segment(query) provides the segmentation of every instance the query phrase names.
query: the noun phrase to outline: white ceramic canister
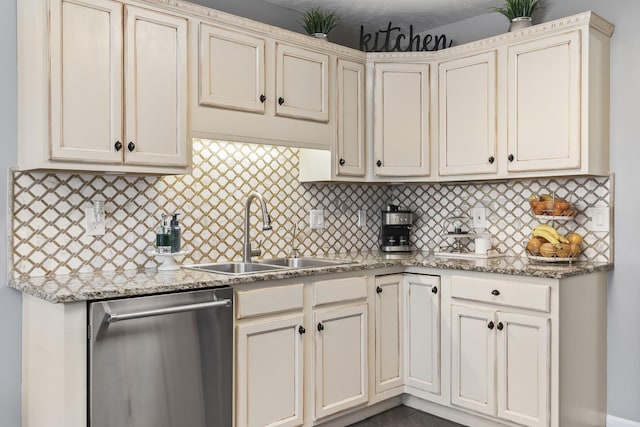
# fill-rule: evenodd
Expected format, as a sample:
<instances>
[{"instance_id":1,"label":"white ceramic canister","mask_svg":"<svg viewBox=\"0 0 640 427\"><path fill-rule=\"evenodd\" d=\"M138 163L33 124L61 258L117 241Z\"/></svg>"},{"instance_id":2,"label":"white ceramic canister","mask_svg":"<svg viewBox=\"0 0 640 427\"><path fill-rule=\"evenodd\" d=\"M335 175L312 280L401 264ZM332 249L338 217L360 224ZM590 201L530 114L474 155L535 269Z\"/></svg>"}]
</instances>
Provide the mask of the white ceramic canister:
<instances>
[{"instance_id":1,"label":"white ceramic canister","mask_svg":"<svg viewBox=\"0 0 640 427\"><path fill-rule=\"evenodd\" d=\"M476 237L474 241L475 249L475 254L482 254L486 255L491 248L491 233L486 232L476 234Z\"/></svg>"}]
</instances>

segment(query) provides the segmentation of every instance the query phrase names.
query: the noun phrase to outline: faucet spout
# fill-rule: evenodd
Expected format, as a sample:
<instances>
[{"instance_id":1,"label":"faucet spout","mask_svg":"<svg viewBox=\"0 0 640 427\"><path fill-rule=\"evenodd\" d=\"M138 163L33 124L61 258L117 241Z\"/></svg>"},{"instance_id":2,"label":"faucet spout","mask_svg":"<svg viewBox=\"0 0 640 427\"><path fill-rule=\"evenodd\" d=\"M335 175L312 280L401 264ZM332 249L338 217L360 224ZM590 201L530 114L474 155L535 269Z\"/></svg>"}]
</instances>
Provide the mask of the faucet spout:
<instances>
[{"instance_id":1,"label":"faucet spout","mask_svg":"<svg viewBox=\"0 0 640 427\"><path fill-rule=\"evenodd\" d=\"M243 254L243 263L250 263L253 255L257 256L261 254L261 250L252 251L250 239L249 220L251 202L255 199L258 200L261 208L263 227L264 231L272 230L271 218L268 212L267 207L261 194L253 191L246 199L244 213L244 231Z\"/></svg>"}]
</instances>

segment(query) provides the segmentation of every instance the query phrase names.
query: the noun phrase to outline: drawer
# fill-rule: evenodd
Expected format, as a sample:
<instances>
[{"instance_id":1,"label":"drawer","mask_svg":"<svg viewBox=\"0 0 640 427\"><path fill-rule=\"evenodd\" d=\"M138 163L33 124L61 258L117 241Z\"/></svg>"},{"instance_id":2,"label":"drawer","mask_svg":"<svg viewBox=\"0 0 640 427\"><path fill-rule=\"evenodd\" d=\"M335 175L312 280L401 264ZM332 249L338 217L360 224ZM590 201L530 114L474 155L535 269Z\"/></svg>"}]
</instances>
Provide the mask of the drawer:
<instances>
[{"instance_id":1,"label":"drawer","mask_svg":"<svg viewBox=\"0 0 640 427\"><path fill-rule=\"evenodd\" d=\"M546 312L550 312L550 286L538 284L517 282L499 279L490 279L460 276L453 276L451 279L451 297L495 304L522 308Z\"/></svg>"},{"instance_id":2,"label":"drawer","mask_svg":"<svg viewBox=\"0 0 640 427\"><path fill-rule=\"evenodd\" d=\"M314 283L314 306L338 302L360 299L365 299L367 295L366 277L354 277L348 278L322 281Z\"/></svg>"},{"instance_id":3,"label":"drawer","mask_svg":"<svg viewBox=\"0 0 640 427\"><path fill-rule=\"evenodd\" d=\"M303 284L294 284L290 285L264 288L246 291L238 291L236 295L236 315L237 319L256 316L303 309Z\"/></svg>"}]
</instances>

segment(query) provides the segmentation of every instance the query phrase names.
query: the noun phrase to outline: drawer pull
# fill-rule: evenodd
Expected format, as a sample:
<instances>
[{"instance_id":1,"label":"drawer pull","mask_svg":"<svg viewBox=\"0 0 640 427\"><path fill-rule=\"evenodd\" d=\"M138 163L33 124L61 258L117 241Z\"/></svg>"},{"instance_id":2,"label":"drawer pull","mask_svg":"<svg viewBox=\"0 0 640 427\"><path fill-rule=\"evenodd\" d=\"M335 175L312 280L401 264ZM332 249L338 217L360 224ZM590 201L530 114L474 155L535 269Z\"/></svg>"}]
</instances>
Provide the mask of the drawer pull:
<instances>
[{"instance_id":1,"label":"drawer pull","mask_svg":"<svg viewBox=\"0 0 640 427\"><path fill-rule=\"evenodd\" d=\"M491 294L495 296L499 296L500 295L500 291L496 289L495 289L491 291Z\"/></svg>"},{"instance_id":2,"label":"drawer pull","mask_svg":"<svg viewBox=\"0 0 640 427\"><path fill-rule=\"evenodd\" d=\"M490 321L487 326L488 326L489 329L493 329L494 327L494 322L492 321Z\"/></svg>"},{"instance_id":3,"label":"drawer pull","mask_svg":"<svg viewBox=\"0 0 640 427\"><path fill-rule=\"evenodd\" d=\"M502 329L503 331L504 326L502 322L499 322L497 326L496 327L497 329L501 331Z\"/></svg>"},{"instance_id":4,"label":"drawer pull","mask_svg":"<svg viewBox=\"0 0 640 427\"><path fill-rule=\"evenodd\" d=\"M380 294L381 292L382 294L383 290L379 285L377 288L376 286L376 293Z\"/></svg>"},{"instance_id":5,"label":"drawer pull","mask_svg":"<svg viewBox=\"0 0 640 427\"><path fill-rule=\"evenodd\" d=\"M300 335L302 335L306 333L306 329L302 326L299 326L298 331Z\"/></svg>"},{"instance_id":6,"label":"drawer pull","mask_svg":"<svg viewBox=\"0 0 640 427\"><path fill-rule=\"evenodd\" d=\"M434 286L431 291L433 294L437 294L438 290L438 288Z\"/></svg>"},{"instance_id":7,"label":"drawer pull","mask_svg":"<svg viewBox=\"0 0 640 427\"><path fill-rule=\"evenodd\" d=\"M322 323L318 323L317 328L318 331L320 332L324 330L324 325Z\"/></svg>"}]
</instances>

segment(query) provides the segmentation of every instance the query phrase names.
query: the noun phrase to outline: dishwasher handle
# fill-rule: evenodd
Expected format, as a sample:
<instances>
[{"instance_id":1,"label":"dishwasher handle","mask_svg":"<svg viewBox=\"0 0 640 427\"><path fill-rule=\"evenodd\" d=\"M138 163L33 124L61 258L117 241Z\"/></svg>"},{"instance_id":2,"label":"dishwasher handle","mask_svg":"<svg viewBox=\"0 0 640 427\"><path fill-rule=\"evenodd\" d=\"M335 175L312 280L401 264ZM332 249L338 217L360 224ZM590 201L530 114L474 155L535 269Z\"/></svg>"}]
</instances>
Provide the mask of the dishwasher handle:
<instances>
[{"instance_id":1,"label":"dishwasher handle","mask_svg":"<svg viewBox=\"0 0 640 427\"><path fill-rule=\"evenodd\" d=\"M148 310L136 312L119 314L113 313L107 313L105 315L107 323L114 323L122 321L142 318L163 315L172 314L190 311L221 307L230 307L232 303L230 299L223 299L225 300L174 306L158 309Z\"/></svg>"}]
</instances>

